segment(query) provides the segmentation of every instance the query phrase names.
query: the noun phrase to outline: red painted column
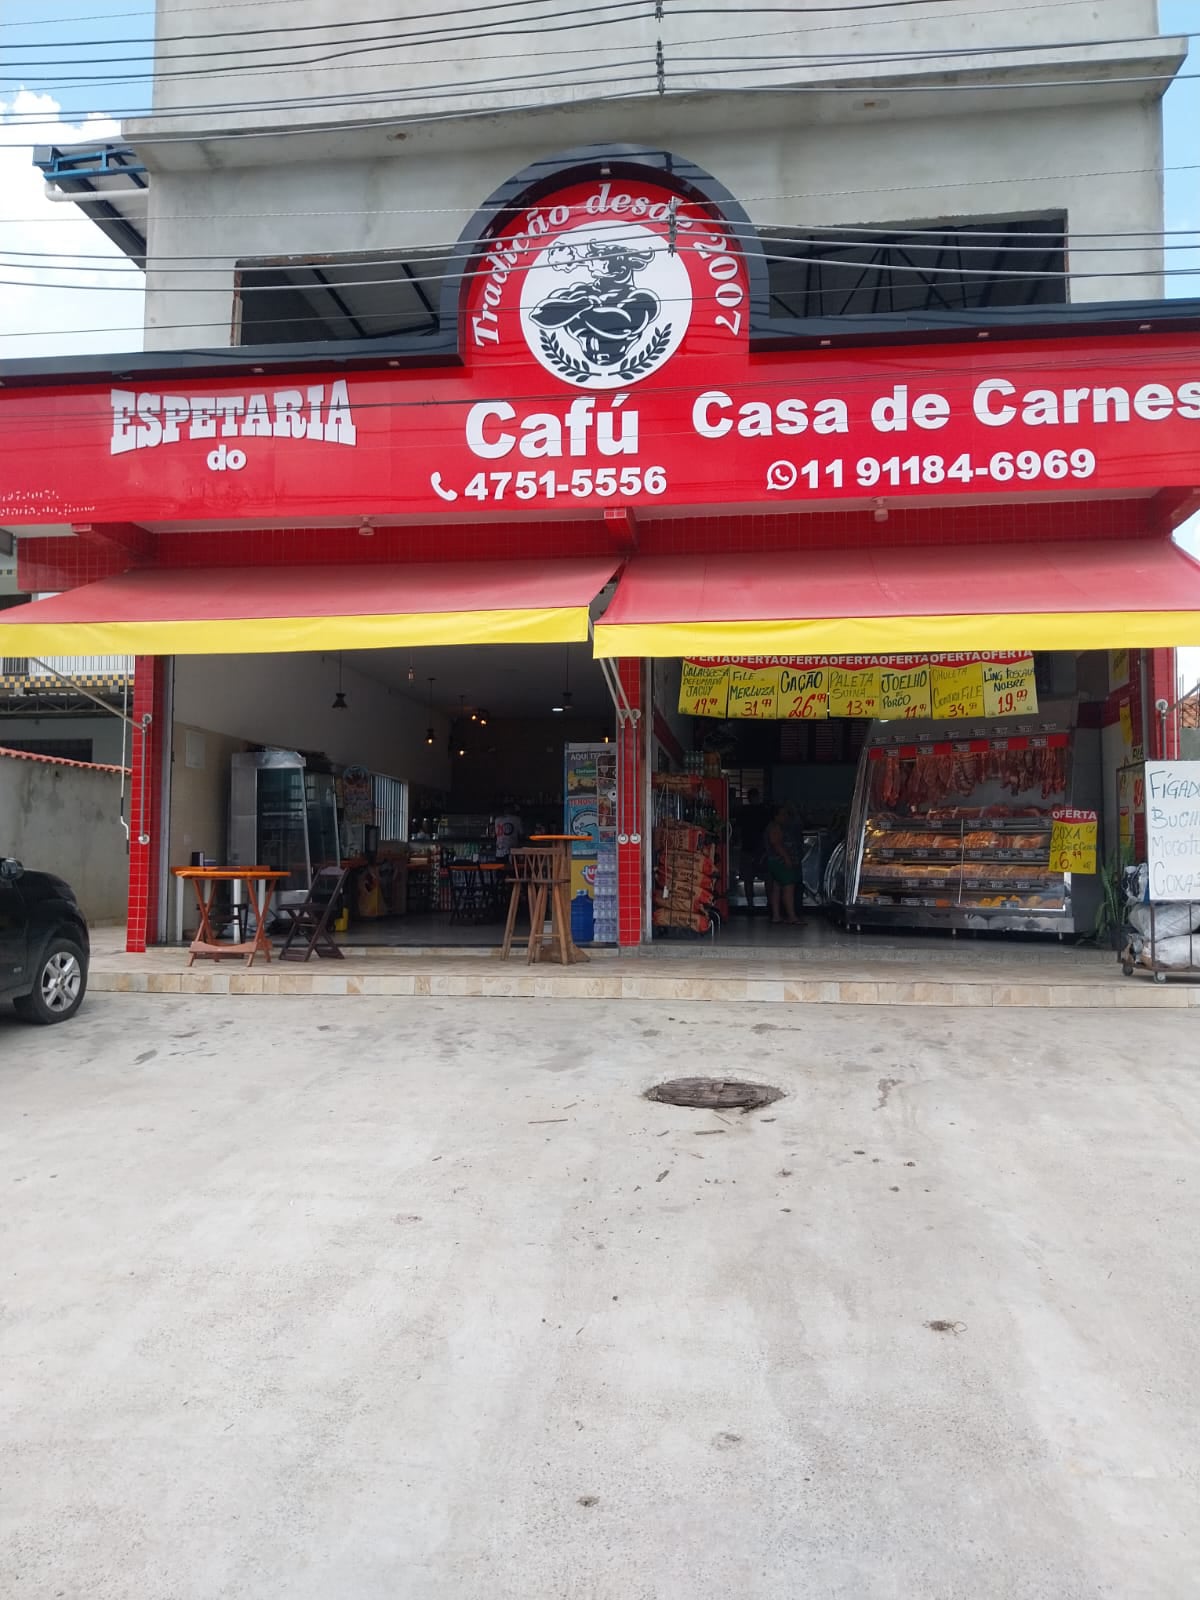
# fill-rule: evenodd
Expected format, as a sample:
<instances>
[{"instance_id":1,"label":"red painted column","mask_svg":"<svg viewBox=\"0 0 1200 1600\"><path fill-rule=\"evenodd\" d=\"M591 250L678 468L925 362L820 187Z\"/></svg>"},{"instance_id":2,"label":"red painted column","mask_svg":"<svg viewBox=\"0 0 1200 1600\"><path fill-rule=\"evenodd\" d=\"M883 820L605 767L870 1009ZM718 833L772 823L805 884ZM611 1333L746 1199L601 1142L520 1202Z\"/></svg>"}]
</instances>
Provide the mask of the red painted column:
<instances>
[{"instance_id":1,"label":"red painted column","mask_svg":"<svg viewBox=\"0 0 1200 1600\"><path fill-rule=\"evenodd\" d=\"M1162 719L1156 708L1158 700L1164 700L1173 709L1178 695L1176 653L1173 649L1157 649L1146 652L1147 690L1150 724L1147 742L1147 752L1152 758L1170 760L1179 758L1179 714L1173 710L1168 714L1164 739Z\"/></svg>"},{"instance_id":2,"label":"red painted column","mask_svg":"<svg viewBox=\"0 0 1200 1600\"><path fill-rule=\"evenodd\" d=\"M163 822L163 763L164 741L169 735L165 712L166 659L159 657L136 657L135 662L131 748L132 771L129 814L130 850L126 951L140 954L159 937L158 918L161 833Z\"/></svg>"},{"instance_id":3,"label":"red painted column","mask_svg":"<svg viewBox=\"0 0 1200 1600\"><path fill-rule=\"evenodd\" d=\"M625 719L618 730L618 833L617 856L618 893L618 942L621 947L637 946L642 940L644 883L644 849L649 848L643 804L643 730L640 719ZM642 662L635 658L622 658L616 663L620 682L630 708L646 714L642 702Z\"/></svg>"}]
</instances>

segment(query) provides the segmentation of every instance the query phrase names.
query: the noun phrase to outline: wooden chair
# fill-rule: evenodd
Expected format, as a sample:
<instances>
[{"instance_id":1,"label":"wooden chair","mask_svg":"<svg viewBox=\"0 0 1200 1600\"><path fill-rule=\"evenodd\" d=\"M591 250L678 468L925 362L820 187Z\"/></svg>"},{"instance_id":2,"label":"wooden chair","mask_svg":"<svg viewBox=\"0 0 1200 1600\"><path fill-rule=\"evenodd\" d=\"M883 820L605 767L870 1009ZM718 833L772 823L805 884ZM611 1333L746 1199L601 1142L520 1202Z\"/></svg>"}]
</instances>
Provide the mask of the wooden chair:
<instances>
[{"instance_id":1,"label":"wooden chair","mask_svg":"<svg viewBox=\"0 0 1200 1600\"><path fill-rule=\"evenodd\" d=\"M328 865L317 869L305 900L300 906L284 908L282 914L291 917L291 924L279 952L279 960L307 961L314 953L321 959L344 959L344 953L334 942L331 924L339 909L349 868L336 865ZM292 945L299 935L307 935L303 948L292 949Z\"/></svg>"}]
</instances>

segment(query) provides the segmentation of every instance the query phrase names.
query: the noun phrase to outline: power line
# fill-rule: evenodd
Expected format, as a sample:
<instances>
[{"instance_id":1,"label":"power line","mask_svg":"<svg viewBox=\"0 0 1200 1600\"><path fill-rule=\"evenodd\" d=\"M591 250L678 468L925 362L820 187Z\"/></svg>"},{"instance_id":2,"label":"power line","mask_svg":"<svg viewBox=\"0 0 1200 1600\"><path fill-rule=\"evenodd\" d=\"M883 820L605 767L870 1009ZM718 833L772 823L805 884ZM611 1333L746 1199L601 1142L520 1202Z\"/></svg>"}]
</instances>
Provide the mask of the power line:
<instances>
[{"instance_id":1,"label":"power line","mask_svg":"<svg viewBox=\"0 0 1200 1600\"><path fill-rule=\"evenodd\" d=\"M79 46L130 44L149 46L230 37L255 37L298 32L326 32L346 27L382 26L445 16L445 10L403 14L397 17L375 19L367 18L345 19L336 22L299 25L292 23L264 28L227 30L188 34L158 35L129 39L77 40ZM946 4L950 0L849 0L849 4L805 5L805 13L847 14L902 9L919 4ZM495 0L487 5L459 8L460 12L501 11L539 2L539 0ZM91 20L106 21L116 17L156 14L152 9L146 11L95 15L90 17L55 19L59 24ZM245 0L228 0L221 5L189 5L189 11L214 11L240 8ZM775 6L763 8L775 11L794 12L794 7ZM20 23L0 23L0 28L24 25ZM1067 4L1083 4L1086 0L1067 0ZM18 43L5 49L19 49L25 47ZM45 18L38 26L52 25Z\"/></svg>"},{"instance_id":2,"label":"power line","mask_svg":"<svg viewBox=\"0 0 1200 1600\"><path fill-rule=\"evenodd\" d=\"M391 216L471 215L471 207L388 207L370 206L334 210L288 211L156 213L156 221L269 221ZM923 181L916 187L920 193L1035 182L1059 182L1200 170L1199 162L1157 166L1094 170L1083 172L1022 174L991 178L974 177L933 183ZM830 191L762 192L740 196L743 202L788 201L808 201L913 192L913 186L891 185ZM8 224L66 223L77 227L80 219L73 213L3 218ZM112 199L135 198L146 191L109 191L82 193L72 197L83 204ZM1161 237L1160 230L1113 230L1100 234L1072 234L1071 238ZM706 207L707 202L679 198L679 207ZM893 225L880 225L871 231L908 231ZM843 232L859 231L847 225L836 225ZM498 210L511 210L510 202L499 203ZM1164 230L1190 233L1198 230Z\"/></svg>"},{"instance_id":3,"label":"power line","mask_svg":"<svg viewBox=\"0 0 1200 1600\"><path fill-rule=\"evenodd\" d=\"M706 91L708 84L685 88L660 90L655 87L619 93L609 92L560 100L518 101L466 110L457 107L413 116L374 118L362 121L313 122L234 130L194 130L184 134L138 135L137 146L144 149L180 143L231 143L285 137L291 140L331 133L378 132L426 127L448 121L463 122L477 118L614 106L644 100L680 99ZM1090 78L971 83L886 84L887 96L945 94L999 95L1013 91L1105 87L1160 83L1200 78L1200 73L1157 74L1149 73ZM737 94L789 96L802 95L862 96L864 87L824 83L763 85L738 87ZM507 82L498 80L487 86L449 85L455 94L497 94ZM542 84L543 89L588 87L584 82ZM0 149L28 149L28 141L0 143ZM408 99L438 97L428 90L422 96L407 95ZM719 68L710 78L724 75Z\"/></svg>"},{"instance_id":4,"label":"power line","mask_svg":"<svg viewBox=\"0 0 1200 1600\"><path fill-rule=\"evenodd\" d=\"M718 59L747 61L752 66L723 70L761 70L765 61L773 70L862 67L1000 56L1065 53L1082 48L1111 47L1157 42L1159 35L1143 35L1080 41L1063 40L1034 44L1004 44L867 52L832 52L759 57L748 56L692 57L676 53L693 45L778 36L781 30L769 30L764 33L715 36L710 39L672 41L666 61L677 76L676 63ZM221 66L172 71L153 65L146 71L122 77L99 78L95 73L70 79L32 80L41 90L87 86L97 88L150 79L157 82L178 78L289 76L301 68L319 71L346 71L330 63L344 57L423 47L427 44L495 40L495 33L444 33L446 37L430 35L426 40L391 39L366 43L352 49L316 57L291 59L276 66L259 66L256 61L241 67ZM253 111L360 105L397 98L395 88L354 95L308 95L275 100L200 102L149 113L156 120L213 112ZM508 28L510 36L545 35L594 27L600 12L627 12L630 6L639 7L643 0L604 0L599 4L548 13L530 20L537 26ZM584 52L559 50L512 53L524 56L560 59L563 55L584 53L595 57L595 45ZM606 27L640 20L635 14L599 17ZM482 89L502 90L508 79L491 78L472 81ZM604 43L607 50L649 50L649 41L621 45ZM429 58L409 65L426 66L457 63L458 57ZM143 114L137 107L107 112L112 117L136 117ZM483 62L512 58L497 52L481 58ZM712 9L693 9L681 14L712 15ZM18 118L37 121L38 113L18 113ZM772 9L749 6L743 14ZM14 86L27 81L15 77L8 80ZM954 15L977 16L977 11ZM787 33L827 30L793 30ZM1176 75L1161 74L1164 81ZM557 23L560 17L575 19Z\"/></svg>"}]
</instances>

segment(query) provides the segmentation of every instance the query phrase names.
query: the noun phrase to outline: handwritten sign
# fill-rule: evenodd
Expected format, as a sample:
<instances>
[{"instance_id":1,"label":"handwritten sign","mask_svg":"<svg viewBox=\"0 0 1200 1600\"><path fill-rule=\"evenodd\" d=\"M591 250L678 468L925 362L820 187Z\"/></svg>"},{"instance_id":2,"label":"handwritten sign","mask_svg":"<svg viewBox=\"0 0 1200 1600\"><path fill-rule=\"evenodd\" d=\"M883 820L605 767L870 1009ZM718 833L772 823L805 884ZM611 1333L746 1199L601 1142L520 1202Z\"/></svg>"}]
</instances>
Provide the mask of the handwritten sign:
<instances>
[{"instance_id":1,"label":"handwritten sign","mask_svg":"<svg viewBox=\"0 0 1200 1600\"><path fill-rule=\"evenodd\" d=\"M1096 873L1097 835L1098 817L1096 811L1064 807L1053 810L1048 869L1052 872L1091 874Z\"/></svg>"},{"instance_id":2,"label":"handwritten sign","mask_svg":"<svg viewBox=\"0 0 1200 1600\"><path fill-rule=\"evenodd\" d=\"M800 668L785 667L780 670L777 715L782 720L804 720L825 719L828 713L827 668L806 665Z\"/></svg>"},{"instance_id":3,"label":"handwritten sign","mask_svg":"<svg viewBox=\"0 0 1200 1600\"><path fill-rule=\"evenodd\" d=\"M889 720L928 718L932 715L931 694L931 669L926 665L911 671L903 672L883 671L880 676L880 717Z\"/></svg>"},{"instance_id":4,"label":"handwritten sign","mask_svg":"<svg viewBox=\"0 0 1200 1600\"><path fill-rule=\"evenodd\" d=\"M772 720L777 718L778 710L780 668L729 667L727 716L734 719Z\"/></svg>"},{"instance_id":5,"label":"handwritten sign","mask_svg":"<svg viewBox=\"0 0 1200 1600\"><path fill-rule=\"evenodd\" d=\"M686 715L722 718L727 714L729 670L725 667L685 659L682 664L682 674L678 705L679 712Z\"/></svg>"},{"instance_id":6,"label":"handwritten sign","mask_svg":"<svg viewBox=\"0 0 1200 1600\"><path fill-rule=\"evenodd\" d=\"M983 692L983 708L985 716L996 717L1038 712L1034 657L1030 656L1007 662L982 662Z\"/></svg>"},{"instance_id":7,"label":"handwritten sign","mask_svg":"<svg viewBox=\"0 0 1200 1600\"><path fill-rule=\"evenodd\" d=\"M1145 808L1150 899L1156 901L1200 901L1200 761L1160 762L1147 762L1145 770Z\"/></svg>"},{"instance_id":8,"label":"handwritten sign","mask_svg":"<svg viewBox=\"0 0 1200 1600\"><path fill-rule=\"evenodd\" d=\"M960 720L984 715L985 709L982 663L974 662L955 666L934 665L931 669L931 689L932 713L935 718L947 720Z\"/></svg>"},{"instance_id":9,"label":"handwritten sign","mask_svg":"<svg viewBox=\"0 0 1200 1600\"><path fill-rule=\"evenodd\" d=\"M875 668L852 670L830 667L828 671L828 713L831 717L876 718L880 713L880 670Z\"/></svg>"}]
</instances>

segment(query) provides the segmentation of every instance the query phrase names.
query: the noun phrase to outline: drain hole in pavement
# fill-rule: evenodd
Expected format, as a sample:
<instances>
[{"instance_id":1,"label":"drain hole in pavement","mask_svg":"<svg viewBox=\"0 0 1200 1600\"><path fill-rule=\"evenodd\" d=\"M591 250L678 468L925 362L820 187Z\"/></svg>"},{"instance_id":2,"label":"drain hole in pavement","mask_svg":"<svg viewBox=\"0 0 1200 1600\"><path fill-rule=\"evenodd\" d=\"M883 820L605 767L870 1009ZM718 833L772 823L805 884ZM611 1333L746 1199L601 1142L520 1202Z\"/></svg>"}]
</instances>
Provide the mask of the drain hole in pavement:
<instances>
[{"instance_id":1,"label":"drain hole in pavement","mask_svg":"<svg viewBox=\"0 0 1200 1600\"><path fill-rule=\"evenodd\" d=\"M783 1097L783 1091L773 1086L736 1080L704 1078L680 1078L659 1084L647 1091L646 1098L658 1102L680 1106L713 1109L741 1109L746 1111L770 1104Z\"/></svg>"}]
</instances>

